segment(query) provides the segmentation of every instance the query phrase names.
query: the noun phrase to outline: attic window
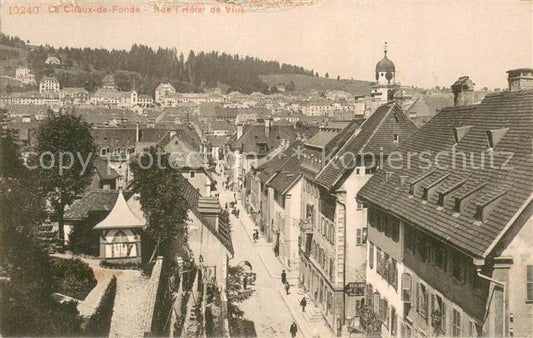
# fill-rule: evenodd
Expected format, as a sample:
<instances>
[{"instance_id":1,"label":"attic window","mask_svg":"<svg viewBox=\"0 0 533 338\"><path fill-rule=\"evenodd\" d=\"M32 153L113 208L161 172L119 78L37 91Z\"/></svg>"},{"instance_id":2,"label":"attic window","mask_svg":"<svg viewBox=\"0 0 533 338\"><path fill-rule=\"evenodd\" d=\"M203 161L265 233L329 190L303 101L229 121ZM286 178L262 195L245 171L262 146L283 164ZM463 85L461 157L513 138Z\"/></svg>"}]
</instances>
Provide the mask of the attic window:
<instances>
[{"instance_id":1,"label":"attic window","mask_svg":"<svg viewBox=\"0 0 533 338\"><path fill-rule=\"evenodd\" d=\"M458 144L468 132L471 128L471 126L465 126L461 127L457 127L453 128L453 132L454 136L455 144Z\"/></svg>"},{"instance_id":2,"label":"attic window","mask_svg":"<svg viewBox=\"0 0 533 338\"><path fill-rule=\"evenodd\" d=\"M498 129L490 130L486 131L487 135L488 146L490 150L491 149L495 148L498 144L503 138L507 132L508 132L509 128L502 128Z\"/></svg>"},{"instance_id":3,"label":"attic window","mask_svg":"<svg viewBox=\"0 0 533 338\"><path fill-rule=\"evenodd\" d=\"M393 137L393 142L398 143L399 141L399 136L398 134L394 134Z\"/></svg>"}]
</instances>

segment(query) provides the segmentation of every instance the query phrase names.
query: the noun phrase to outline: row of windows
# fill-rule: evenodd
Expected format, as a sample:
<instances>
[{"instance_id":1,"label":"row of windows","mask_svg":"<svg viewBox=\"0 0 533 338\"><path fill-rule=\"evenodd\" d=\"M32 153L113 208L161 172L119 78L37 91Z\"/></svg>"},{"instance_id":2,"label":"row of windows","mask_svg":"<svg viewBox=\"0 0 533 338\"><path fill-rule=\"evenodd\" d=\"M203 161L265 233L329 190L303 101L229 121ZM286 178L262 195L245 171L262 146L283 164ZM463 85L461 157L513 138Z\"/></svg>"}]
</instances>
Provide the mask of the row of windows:
<instances>
[{"instance_id":1,"label":"row of windows","mask_svg":"<svg viewBox=\"0 0 533 338\"><path fill-rule=\"evenodd\" d=\"M315 241L312 242L311 251L311 255L319 265L322 269L330 278L331 279L333 279L333 275L334 263L332 258L327 259L329 258L326 254L324 249L319 246Z\"/></svg>"},{"instance_id":2,"label":"row of windows","mask_svg":"<svg viewBox=\"0 0 533 338\"><path fill-rule=\"evenodd\" d=\"M319 229L321 234L330 244L334 244L335 236L335 228L333 222L328 219L324 216L320 214L319 221Z\"/></svg>"},{"instance_id":3,"label":"row of windows","mask_svg":"<svg viewBox=\"0 0 533 338\"><path fill-rule=\"evenodd\" d=\"M402 288L401 297L403 302L411 304L416 312L441 335L449 335L458 337L462 335L472 337L478 336L474 321L470 321L465 327L465 332L462 332L461 319L461 311L453 307L451 313L448 313L446 304L440 295L430 293L425 284L421 283L413 283L411 274L405 273L402 276ZM447 332L447 316L451 314L451 321L450 326L451 332Z\"/></svg>"},{"instance_id":4,"label":"row of windows","mask_svg":"<svg viewBox=\"0 0 533 338\"><path fill-rule=\"evenodd\" d=\"M483 282L477 275L474 266L469 263L469 259L465 256L435 240L410 226L405 226L405 248L415 256L421 262L427 264L431 264L452 276L459 282L463 284L467 284L477 289L481 288Z\"/></svg>"},{"instance_id":5,"label":"row of windows","mask_svg":"<svg viewBox=\"0 0 533 338\"><path fill-rule=\"evenodd\" d=\"M100 149L100 155L102 156L106 156L109 154L110 150L110 148L108 147L104 147ZM114 148L112 151L112 156L119 156L121 152L121 148ZM134 149L132 148L127 148L126 150L126 154L129 155L131 155L134 151Z\"/></svg>"},{"instance_id":6,"label":"row of windows","mask_svg":"<svg viewBox=\"0 0 533 338\"><path fill-rule=\"evenodd\" d=\"M396 291L398 286L398 277L397 262L386 253L382 252L380 248L376 248L376 272L392 286ZM374 269L374 244L369 242L368 262L370 269Z\"/></svg>"},{"instance_id":7,"label":"row of windows","mask_svg":"<svg viewBox=\"0 0 533 338\"><path fill-rule=\"evenodd\" d=\"M396 218L381 211L374 208L368 208L368 224L372 227L376 228L378 231L383 233L397 243L399 240L399 231L400 233L399 224L399 220Z\"/></svg>"},{"instance_id":8,"label":"row of windows","mask_svg":"<svg viewBox=\"0 0 533 338\"><path fill-rule=\"evenodd\" d=\"M380 295L379 291L373 292L372 284L367 284L366 297L366 301L369 308L373 310L373 312L377 314L383 326L389 329L392 336L396 336L397 332L398 322L398 317L396 313L394 306L389 306L388 300Z\"/></svg>"}]
</instances>

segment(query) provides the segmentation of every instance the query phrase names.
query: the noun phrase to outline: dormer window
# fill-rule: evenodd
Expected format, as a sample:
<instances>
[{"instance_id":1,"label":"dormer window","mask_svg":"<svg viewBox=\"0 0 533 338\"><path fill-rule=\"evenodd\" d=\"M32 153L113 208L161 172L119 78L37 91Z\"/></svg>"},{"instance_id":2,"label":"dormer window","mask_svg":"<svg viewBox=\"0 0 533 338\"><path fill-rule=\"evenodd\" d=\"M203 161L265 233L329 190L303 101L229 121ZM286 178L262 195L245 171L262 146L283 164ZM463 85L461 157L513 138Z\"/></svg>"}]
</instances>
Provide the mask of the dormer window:
<instances>
[{"instance_id":1,"label":"dormer window","mask_svg":"<svg viewBox=\"0 0 533 338\"><path fill-rule=\"evenodd\" d=\"M102 149L101 147L100 154L102 156L107 156L108 152L109 152L109 148L107 147L103 147Z\"/></svg>"},{"instance_id":2,"label":"dormer window","mask_svg":"<svg viewBox=\"0 0 533 338\"><path fill-rule=\"evenodd\" d=\"M118 156L120 153L120 149L118 148L114 148L113 151L113 156Z\"/></svg>"},{"instance_id":3,"label":"dormer window","mask_svg":"<svg viewBox=\"0 0 533 338\"><path fill-rule=\"evenodd\" d=\"M468 132L471 128L471 126L464 126L462 127L457 127L453 128L453 131L455 144L458 144Z\"/></svg>"},{"instance_id":4,"label":"dormer window","mask_svg":"<svg viewBox=\"0 0 533 338\"><path fill-rule=\"evenodd\" d=\"M393 142L395 143L399 143L399 136L398 134L394 134L393 137Z\"/></svg>"},{"instance_id":5,"label":"dormer window","mask_svg":"<svg viewBox=\"0 0 533 338\"><path fill-rule=\"evenodd\" d=\"M494 149L497 145L503 138L507 132L508 132L509 128L499 128L501 129L488 130L486 131L488 144L489 149Z\"/></svg>"}]
</instances>

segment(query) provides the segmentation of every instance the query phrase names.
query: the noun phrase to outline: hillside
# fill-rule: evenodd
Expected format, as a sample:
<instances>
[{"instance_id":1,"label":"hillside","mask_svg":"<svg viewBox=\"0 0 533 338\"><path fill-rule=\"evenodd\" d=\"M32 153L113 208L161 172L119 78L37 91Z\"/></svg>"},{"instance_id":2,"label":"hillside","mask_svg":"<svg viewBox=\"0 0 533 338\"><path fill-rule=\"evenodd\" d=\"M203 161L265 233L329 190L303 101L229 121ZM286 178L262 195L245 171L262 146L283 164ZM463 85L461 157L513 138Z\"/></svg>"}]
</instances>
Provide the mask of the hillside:
<instances>
[{"instance_id":1,"label":"hillside","mask_svg":"<svg viewBox=\"0 0 533 338\"><path fill-rule=\"evenodd\" d=\"M16 67L21 64L24 64L26 60L28 52L27 49L8 46L0 44L0 74L6 76L14 76Z\"/></svg>"},{"instance_id":2,"label":"hillside","mask_svg":"<svg viewBox=\"0 0 533 338\"><path fill-rule=\"evenodd\" d=\"M300 74L273 74L271 75L261 75L259 76L261 80L268 84L269 87L277 85L286 85L291 82L294 82L296 91L303 92L314 90L342 90L350 93L354 95L370 95L370 86L373 82L358 80L343 80L338 81L334 79L318 77Z\"/></svg>"}]
</instances>

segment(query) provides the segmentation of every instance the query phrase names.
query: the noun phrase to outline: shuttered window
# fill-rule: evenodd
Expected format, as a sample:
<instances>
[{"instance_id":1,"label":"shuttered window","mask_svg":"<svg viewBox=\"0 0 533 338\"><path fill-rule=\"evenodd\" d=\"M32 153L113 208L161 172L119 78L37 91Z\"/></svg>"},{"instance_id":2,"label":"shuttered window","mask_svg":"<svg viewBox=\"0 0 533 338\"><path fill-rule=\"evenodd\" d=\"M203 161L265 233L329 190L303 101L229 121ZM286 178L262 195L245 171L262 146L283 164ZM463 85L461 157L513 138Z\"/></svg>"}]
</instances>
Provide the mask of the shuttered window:
<instances>
[{"instance_id":1,"label":"shuttered window","mask_svg":"<svg viewBox=\"0 0 533 338\"><path fill-rule=\"evenodd\" d=\"M356 245L361 245L363 244L362 229L356 229Z\"/></svg>"},{"instance_id":2,"label":"shuttered window","mask_svg":"<svg viewBox=\"0 0 533 338\"><path fill-rule=\"evenodd\" d=\"M409 303L411 302L411 296L412 280L411 275L407 274L408 273L403 273L402 276L402 301Z\"/></svg>"},{"instance_id":3,"label":"shuttered window","mask_svg":"<svg viewBox=\"0 0 533 338\"><path fill-rule=\"evenodd\" d=\"M461 335L461 316L460 312L455 309L453 309L452 316L452 335L455 337L460 337Z\"/></svg>"},{"instance_id":4,"label":"shuttered window","mask_svg":"<svg viewBox=\"0 0 533 338\"><path fill-rule=\"evenodd\" d=\"M391 307L391 320L390 331L392 336L396 336L397 334L397 318L396 311L394 307Z\"/></svg>"},{"instance_id":5,"label":"shuttered window","mask_svg":"<svg viewBox=\"0 0 533 338\"><path fill-rule=\"evenodd\" d=\"M373 269L374 265L374 247L373 243L369 243L369 245L368 260L370 269Z\"/></svg>"}]
</instances>

